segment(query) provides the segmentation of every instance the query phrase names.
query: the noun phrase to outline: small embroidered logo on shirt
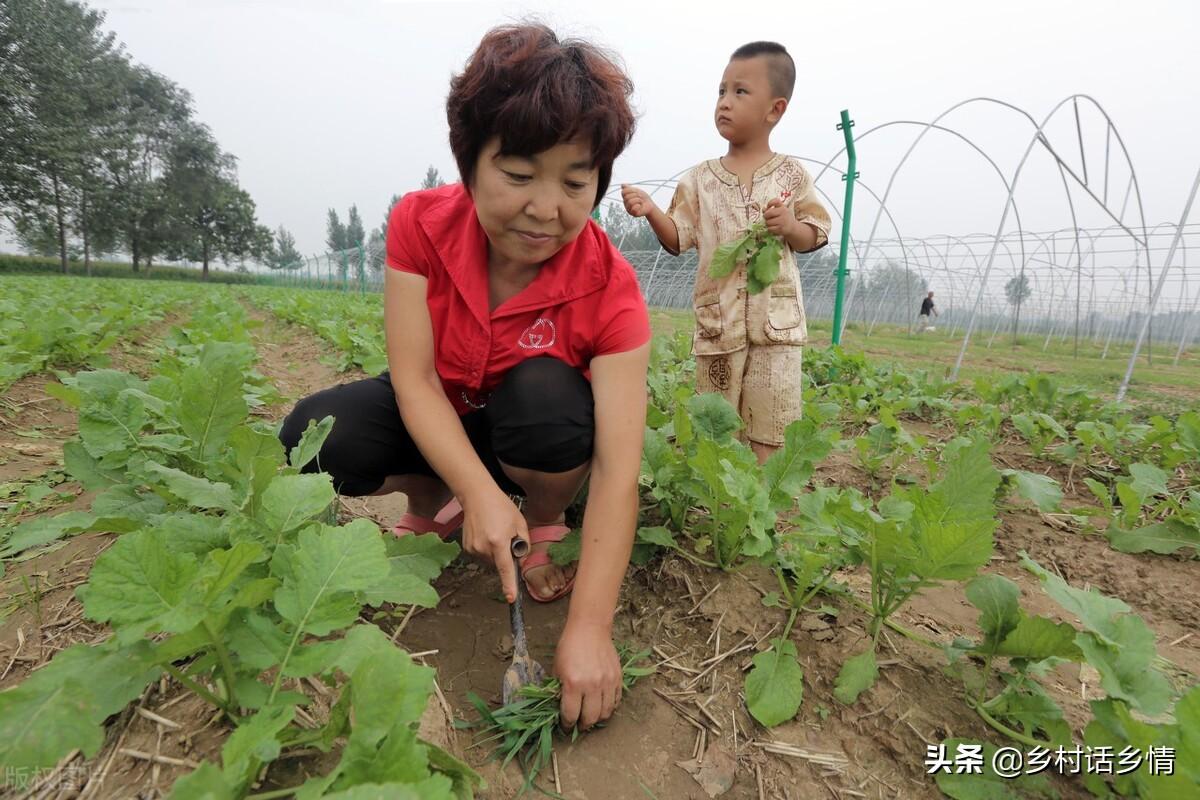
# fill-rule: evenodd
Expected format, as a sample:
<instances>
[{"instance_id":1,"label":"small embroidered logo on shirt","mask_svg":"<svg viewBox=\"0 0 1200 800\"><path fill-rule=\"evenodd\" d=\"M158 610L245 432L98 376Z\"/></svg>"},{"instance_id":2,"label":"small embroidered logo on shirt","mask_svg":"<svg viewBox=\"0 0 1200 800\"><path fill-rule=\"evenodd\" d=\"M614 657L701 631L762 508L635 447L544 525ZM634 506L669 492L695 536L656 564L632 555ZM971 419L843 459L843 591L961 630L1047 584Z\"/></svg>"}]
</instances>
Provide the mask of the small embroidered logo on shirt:
<instances>
[{"instance_id":1,"label":"small embroidered logo on shirt","mask_svg":"<svg viewBox=\"0 0 1200 800\"><path fill-rule=\"evenodd\" d=\"M545 349L554 345L556 341L556 331L554 323L550 319L539 318L528 328L522 333L518 340L518 345L525 349Z\"/></svg>"}]
</instances>

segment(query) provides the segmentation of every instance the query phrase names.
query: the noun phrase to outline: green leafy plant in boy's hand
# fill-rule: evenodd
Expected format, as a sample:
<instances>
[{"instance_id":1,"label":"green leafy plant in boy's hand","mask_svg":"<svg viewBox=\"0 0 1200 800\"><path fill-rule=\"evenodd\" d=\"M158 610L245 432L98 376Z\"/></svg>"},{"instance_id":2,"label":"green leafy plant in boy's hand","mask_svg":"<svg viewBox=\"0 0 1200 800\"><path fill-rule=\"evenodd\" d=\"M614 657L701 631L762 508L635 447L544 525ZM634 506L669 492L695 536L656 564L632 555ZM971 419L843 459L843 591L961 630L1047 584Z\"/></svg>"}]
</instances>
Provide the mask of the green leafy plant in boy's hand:
<instances>
[{"instance_id":1,"label":"green leafy plant in boy's hand","mask_svg":"<svg viewBox=\"0 0 1200 800\"><path fill-rule=\"evenodd\" d=\"M768 232L763 220L754 223L744 235L717 248L712 257L709 267L709 276L718 279L731 275L739 263L745 263L747 271L747 289L750 294L759 294L778 278L781 257L785 246L781 238Z\"/></svg>"}]
</instances>

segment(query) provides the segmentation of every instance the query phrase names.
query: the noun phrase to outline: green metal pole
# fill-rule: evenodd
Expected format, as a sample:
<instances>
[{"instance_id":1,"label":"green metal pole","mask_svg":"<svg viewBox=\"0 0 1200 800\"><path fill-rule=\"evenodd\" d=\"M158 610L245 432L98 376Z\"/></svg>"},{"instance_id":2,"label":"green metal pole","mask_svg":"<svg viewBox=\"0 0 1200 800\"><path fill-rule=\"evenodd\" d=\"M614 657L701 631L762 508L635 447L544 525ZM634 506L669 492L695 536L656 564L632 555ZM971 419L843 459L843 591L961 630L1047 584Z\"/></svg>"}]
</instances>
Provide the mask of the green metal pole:
<instances>
[{"instance_id":1,"label":"green metal pole","mask_svg":"<svg viewBox=\"0 0 1200 800\"><path fill-rule=\"evenodd\" d=\"M851 129L855 123L850 119L848 109L840 112L841 121L836 127L843 132L848 159L848 171L843 176L846 186L838 268L836 272L837 280L832 336L832 343L840 346L843 324L843 307L846 277L849 272L846 267L850 240L850 228L854 183L858 176L856 168L856 153Z\"/></svg>"}]
</instances>

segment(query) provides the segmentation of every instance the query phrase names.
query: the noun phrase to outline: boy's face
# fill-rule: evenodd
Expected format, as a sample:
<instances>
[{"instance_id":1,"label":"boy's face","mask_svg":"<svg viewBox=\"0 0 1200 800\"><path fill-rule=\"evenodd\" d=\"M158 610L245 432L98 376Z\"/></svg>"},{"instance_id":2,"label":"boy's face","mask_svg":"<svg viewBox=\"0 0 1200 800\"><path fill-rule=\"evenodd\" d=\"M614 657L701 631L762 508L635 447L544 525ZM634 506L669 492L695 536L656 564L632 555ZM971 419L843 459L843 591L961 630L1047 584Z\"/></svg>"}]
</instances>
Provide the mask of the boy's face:
<instances>
[{"instance_id":1,"label":"boy's face","mask_svg":"<svg viewBox=\"0 0 1200 800\"><path fill-rule=\"evenodd\" d=\"M787 99L772 95L767 59L761 55L746 59L735 59L729 62L722 76L714 118L719 134L732 143L744 142L771 129L780 119L787 105Z\"/></svg>"}]
</instances>

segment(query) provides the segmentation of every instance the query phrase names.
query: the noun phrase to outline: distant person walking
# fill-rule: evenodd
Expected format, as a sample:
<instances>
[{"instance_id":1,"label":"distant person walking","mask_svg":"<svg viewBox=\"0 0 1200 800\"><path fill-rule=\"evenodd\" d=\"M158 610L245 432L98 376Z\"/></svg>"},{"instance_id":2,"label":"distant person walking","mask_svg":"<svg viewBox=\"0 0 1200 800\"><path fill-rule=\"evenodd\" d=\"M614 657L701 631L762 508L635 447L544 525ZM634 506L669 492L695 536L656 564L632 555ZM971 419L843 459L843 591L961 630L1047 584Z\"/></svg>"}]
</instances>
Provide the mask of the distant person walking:
<instances>
[{"instance_id":1,"label":"distant person walking","mask_svg":"<svg viewBox=\"0 0 1200 800\"><path fill-rule=\"evenodd\" d=\"M917 333L934 329L931 318L939 315L934 302L934 291L929 291L927 295L923 300L919 311Z\"/></svg>"}]
</instances>

